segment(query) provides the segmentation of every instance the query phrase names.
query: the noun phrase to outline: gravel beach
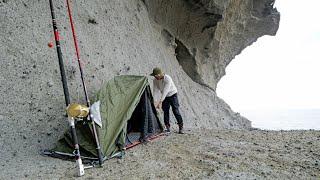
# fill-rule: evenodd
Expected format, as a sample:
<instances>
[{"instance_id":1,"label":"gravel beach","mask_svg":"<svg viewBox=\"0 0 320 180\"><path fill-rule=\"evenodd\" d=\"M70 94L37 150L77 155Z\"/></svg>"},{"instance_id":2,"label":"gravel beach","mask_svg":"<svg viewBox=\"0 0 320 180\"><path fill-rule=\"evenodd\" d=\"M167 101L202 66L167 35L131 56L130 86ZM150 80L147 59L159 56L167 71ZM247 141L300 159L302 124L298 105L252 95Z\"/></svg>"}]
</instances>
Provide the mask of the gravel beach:
<instances>
[{"instance_id":1,"label":"gravel beach","mask_svg":"<svg viewBox=\"0 0 320 180\"><path fill-rule=\"evenodd\" d=\"M273 131L251 130L252 131L191 129L187 130L186 134L181 135L174 132L167 136L163 136L149 143L140 145L126 151L126 156L122 159L113 159L105 162L103 168L96 168L85 170L86 175L78 179L320 179L320 131L309 130L289 131ZM75 163L71 162L39 155L31 156L20 152L7 162L1 162L1 166L0 179L75 179Z\"/></svg>"}]
</instances>

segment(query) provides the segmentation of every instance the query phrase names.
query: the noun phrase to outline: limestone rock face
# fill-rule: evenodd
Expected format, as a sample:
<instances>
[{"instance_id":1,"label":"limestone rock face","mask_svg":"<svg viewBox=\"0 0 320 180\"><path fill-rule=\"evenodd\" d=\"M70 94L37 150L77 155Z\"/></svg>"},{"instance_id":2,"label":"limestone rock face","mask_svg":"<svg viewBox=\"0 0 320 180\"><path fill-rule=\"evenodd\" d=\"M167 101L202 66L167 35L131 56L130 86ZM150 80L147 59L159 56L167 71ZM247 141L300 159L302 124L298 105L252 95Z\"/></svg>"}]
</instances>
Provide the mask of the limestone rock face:
<instances>
[{"instance_id":1,"label":"limestone rock face","mask_svg":"<svg viewBox=\"0 0 320 180\"><path fill-rule=\"evenodd\" d=\"M279 14L273 7L273 0L145 0L89 0L72 1L73 13L86 82L90 96L104 83L116 75L126 74L143 75L148 75L154 66L159 66L172 77L177 87L183 117L187 128L228 128L245 129L251 127L250 121L236 113L221 99L215 93L216 85L225 72L225 68L231 60L247 46L256 41L258 37L265 35L274 35L277 31L279 20ZM51 18L48 1L25 1L3 0L0 4L0 104L0 151L1 157L0 162L7 163L12 157L24 152L36 154L38 150L52 147L59 137L68 127L65 115L65 105L56 51L54 47L49 49L48 44L53 38ZM61 34L61 45L72 102L84 102L84 98L80 80L78 66L75 60L75 54L65 1L54 1L58 26ZM173 125L175 119L171 118Z\"/></svg>"}]
</instances>

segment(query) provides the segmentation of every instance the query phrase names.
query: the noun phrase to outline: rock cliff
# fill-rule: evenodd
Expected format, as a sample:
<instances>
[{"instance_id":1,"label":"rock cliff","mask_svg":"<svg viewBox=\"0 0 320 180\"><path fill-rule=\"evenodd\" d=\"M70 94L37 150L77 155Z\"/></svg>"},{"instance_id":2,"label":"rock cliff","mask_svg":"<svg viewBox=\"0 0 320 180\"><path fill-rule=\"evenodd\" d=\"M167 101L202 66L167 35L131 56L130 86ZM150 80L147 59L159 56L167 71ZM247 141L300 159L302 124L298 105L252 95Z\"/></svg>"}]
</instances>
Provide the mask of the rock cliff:
<instances>
[{"instance_id":1,"label":"rock cliff","mask_svg":"<svg viewBox=\"0 0 320 180\"><path fill-rule=\"evenodd\" d=\"M225 68L236 55L263 35L275 35L278 28L280 15L273 6L274 0L177 0L173 1L163 0L128 0L124 1L112 0L72 1L73 12L80 48L80 54L82 58L86 82L91 96L102 84L116 75L129 74L148 75L155 66L163 68L166 73L171 75L178 88L182 113L187 127L204 128L230 128L243 129L250 128L250 121L233 112L229 106L215 94L216 85L225 73ZM56 52L54 48L50 48L46 45L53 39L51 19L48 1L26 1L0 0L0 95L0 126L1 162L5 162L22 151L37 153L35 150L51 147L58 138L68 126L63 116L65 107ZM65 2L61 1L54 1L59 29L61 33L62 48L72 101L84 102L83 94L72 40Z\"/></svg>"}]
</instances>

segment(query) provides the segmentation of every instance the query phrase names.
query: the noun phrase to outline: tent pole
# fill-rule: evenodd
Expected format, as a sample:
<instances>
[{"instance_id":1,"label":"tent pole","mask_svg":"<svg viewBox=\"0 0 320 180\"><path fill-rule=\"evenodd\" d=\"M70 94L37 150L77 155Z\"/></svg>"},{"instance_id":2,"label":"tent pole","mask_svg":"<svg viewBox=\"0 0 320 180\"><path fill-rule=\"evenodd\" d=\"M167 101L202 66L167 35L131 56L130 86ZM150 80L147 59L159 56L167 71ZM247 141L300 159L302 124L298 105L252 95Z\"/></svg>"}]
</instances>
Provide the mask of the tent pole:
<instances>
[{"instance_id":1,"label":"tent pole","mask_svg":"<svg viewBox=\"0 0 320 180\"><path fill-rule=\"evenodd\" d=\"M80 59L80 55L77 40L74 25L72 17L72 15L69 0L66 0L69 18L71 28L73 37L76 54L79 68L80 72L80 75L84 92L85 97L87 105L90 109L90 107L91 106L87 91L86 85L84 79L83 71ZM103 160L103 156L100 145L98 134L95 124L95 123L91 118L91 113L89 110L88 120L92 125L93 133L96 145L97 152L99 161L100 168L102 166Z\"/></svg>"},{"instance_id":2,"label":"tent pole","mask_svg":"<svg viewBox=\"0 0 320 180\"><path fill-rule=\"evenodd\" d=\"M64 93L66 106L70 105L70 98L67 83L62 56L61 48L60 45L60 41L59 32L57 26L56 21L53 4L52 0L49 0L50 7L54 34L55 38L57 53L58 55L59 65L61 77ZM77 172L78 176L80 176L84 175L84 167L81 160L79 147L75 128L75 123L73 118L69 117L68 119L72 136L74 147L74 153L77 165Z\"/></svg>"}]
</instances>

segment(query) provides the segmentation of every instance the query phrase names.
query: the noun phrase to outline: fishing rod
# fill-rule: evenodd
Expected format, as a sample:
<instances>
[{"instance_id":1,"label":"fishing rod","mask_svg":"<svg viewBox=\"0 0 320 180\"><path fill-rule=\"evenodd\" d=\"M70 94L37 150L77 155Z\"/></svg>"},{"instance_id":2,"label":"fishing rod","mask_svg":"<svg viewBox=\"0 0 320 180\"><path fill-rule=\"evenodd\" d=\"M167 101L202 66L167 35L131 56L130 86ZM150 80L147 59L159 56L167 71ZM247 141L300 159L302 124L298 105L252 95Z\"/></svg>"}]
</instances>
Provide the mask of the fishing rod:
<instances>
[{"instance_id":1,"label":"fishing rod","mask_svg":"<svg viewBox=\"0 0 320 180\"><path fill-rule=\"evenodd\" d=\"M70 99L67 82L66 78L66 74L64 68L61 49L60 44L60 38L55 16L53 4L52 0L49 0L50 7L52 19L53 29L56 45L57 53L58 55L59 65L61 77L63 88L65 99L66 106L67 108L70 104ZM77 172L78 176L80 176L84 175L84 166L81 159L78 141L76 133L75 125L75 121L73 117L68 116L68 120L70 127L70 129L72 136L74 147L74 154L77 165Z\"/></svg>"},{"instance_id":2,"label":"fishing rod","mask_svg":"<svg viewBox=\"0 0 320 180\"><path fill-rule=\"evenodd\" d=\"M87 91L86 85L84 79L83 71L80 59L80 55L77 40L74 25L72 17L72 15L69 0L66 0L69 18L71 28L73 37L76 54L79 68L80 72L80 75L84 92L87 105L89 107L91 106ZM103 155L101 149L99 140L98 136L98 132L96 128L96 126L94 120L91 119L91 113L89 110L89 114L87 118L92 125L93 133L95 141L97 148L96 146L98 157L100 167L102 166L103 160Z\"/></svg>"}]
</instances>

